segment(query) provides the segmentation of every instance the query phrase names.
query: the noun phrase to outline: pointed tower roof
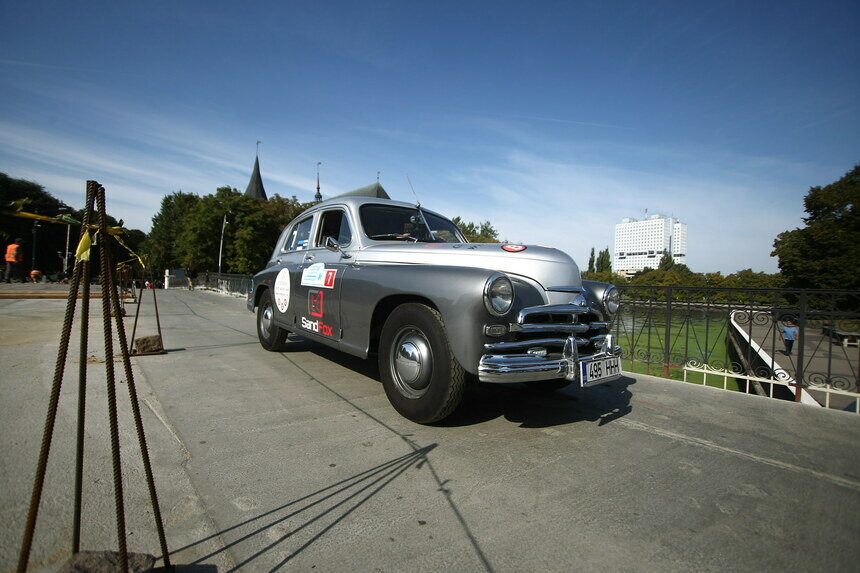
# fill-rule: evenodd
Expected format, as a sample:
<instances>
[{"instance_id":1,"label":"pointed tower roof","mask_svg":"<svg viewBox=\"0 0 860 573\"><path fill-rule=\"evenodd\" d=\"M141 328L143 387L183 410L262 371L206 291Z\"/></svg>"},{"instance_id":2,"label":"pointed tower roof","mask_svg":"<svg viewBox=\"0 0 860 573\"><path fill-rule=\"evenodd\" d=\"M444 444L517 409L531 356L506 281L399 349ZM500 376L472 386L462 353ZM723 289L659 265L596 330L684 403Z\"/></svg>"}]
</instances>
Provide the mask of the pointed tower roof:
<instances>
[{"instance_id":1,"label":"pointed tower roof","mask_svg":"<svg viewBox=\"0 0 860 573\"><path fill-rule=\"evenodd\" d=\"M259 163L259 158L256 157L252 174L248 185L244 194L247 196L253 197L260 200L266 201L267 197L260 174Z\"/></svg>"}]
</instances>

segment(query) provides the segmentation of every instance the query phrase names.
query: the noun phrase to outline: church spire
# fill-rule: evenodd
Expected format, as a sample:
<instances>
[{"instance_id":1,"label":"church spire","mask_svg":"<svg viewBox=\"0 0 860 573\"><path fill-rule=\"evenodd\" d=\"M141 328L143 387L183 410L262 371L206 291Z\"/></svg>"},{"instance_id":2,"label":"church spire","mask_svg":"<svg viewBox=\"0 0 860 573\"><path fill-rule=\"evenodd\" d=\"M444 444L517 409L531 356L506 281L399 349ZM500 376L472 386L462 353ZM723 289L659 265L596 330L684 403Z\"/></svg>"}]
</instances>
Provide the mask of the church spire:
<instances>
[{"instance_id":1,"label":"church spire","mask_svg":"<svg viewBox=\"0 0 860 573\"><path fill-rule=\"evenodd\" d=\"M260 200L265 201L268 199L265 191L260 173L259 164L259 157L257 155L250 181L244 193L247 196L253 197ZM257 144L259 147L259 140Z\"/></svg>"}]
</instances>

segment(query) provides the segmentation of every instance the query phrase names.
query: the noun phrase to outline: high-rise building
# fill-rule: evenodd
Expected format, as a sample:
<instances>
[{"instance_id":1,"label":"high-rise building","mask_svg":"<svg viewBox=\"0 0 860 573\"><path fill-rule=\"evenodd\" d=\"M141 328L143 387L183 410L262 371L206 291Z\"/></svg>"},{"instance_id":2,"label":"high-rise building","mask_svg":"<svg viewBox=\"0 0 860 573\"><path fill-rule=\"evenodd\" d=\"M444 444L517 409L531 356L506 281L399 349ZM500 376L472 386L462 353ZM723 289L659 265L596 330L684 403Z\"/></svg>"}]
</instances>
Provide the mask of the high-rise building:
<instances>
[{"instance_id":1,"label":"high-rise building","mask_svg":"<svg viewBox=\"0 0 860 573\"><path fill-rule=\"evenodd\" d=\"M678 219L658 214L647 215L643 220L625 218L615 228L615 241L613 263L614 272L629 276L648 267L656 269L664 253L669 253L674 262L686 264L687 240L687 226Z\"/></svg>"}]
</instances>

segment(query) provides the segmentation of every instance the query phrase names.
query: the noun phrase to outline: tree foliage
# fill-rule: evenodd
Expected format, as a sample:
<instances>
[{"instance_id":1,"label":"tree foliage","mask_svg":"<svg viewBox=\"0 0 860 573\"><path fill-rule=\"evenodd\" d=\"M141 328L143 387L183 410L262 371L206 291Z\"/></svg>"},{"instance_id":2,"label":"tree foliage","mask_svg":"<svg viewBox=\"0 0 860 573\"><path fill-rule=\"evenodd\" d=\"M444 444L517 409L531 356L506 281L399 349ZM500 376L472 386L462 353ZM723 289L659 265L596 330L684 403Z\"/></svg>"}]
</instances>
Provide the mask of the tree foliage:
<instances>
[{"instance_id":1,"label":"tree foliage","mask_svg":"<svg viewBox=\"0 0 860 573\"><path fill-rule=\"evenodd\" d=\"M163 198L160 211L153 218L152 229L143 249L150 259L153 271L159 274L165 269L185 268L190 265L200 272L217 271L221 244L222 225L224 232L221 271L227 273L253 274L263 268L280 233L291 220L312 204L301 203L294 197L287 199L275 195L267 201L261 201L244 195L235 188L221 187L213 194L200 197L179 191Z\"/></svg>"},{"instance_id":2,"label":"tree foliage","mask_svg":"<svg viewBox=\"0 0 860 573\"><path fill-rule=\"evenodd\" d=\"M662 256L660 261L658 264L658 270L668 271L668 270L672 269L675 263L671 255L666 251Z\"/></svg>"},{"instance_id":3,"label":"tree foliage","mask_svg":"<svg viewBox=\"0 0 860 573\"><path fill-rule=\"evenodd\" d=\"M596 271L595 266L595 249L596 248L592 247L590 253L587 272L592 273Z\"/></svg>"},{"instance_id":4,"label":"tree foliage","mask_svg":"<svg viewBox=\"0 0 860 573\"><path fill-rule=\"evenodd\" d=\"M499 243L499 231L492 225L490 221L486 221L477 224L472 222L467 222L456 216L451 220L461 231L469 242L476 243Z\"/></svg>"},{"instance_id":5,"label":"tree foliage","mask_svg":"<svg viewBox=\"0 0 860 573\"><path fill-rule=\"evenodd\" d=\"M611 257L610 252L608 247L603 250L599 252L595 264L595 271L599 273L604 272L611 272Z\"/></svg>"},{"instance_id":6,"label":"tree foliage","mask_svg":"<svg viewBox=\"0 0 860 573\"><path fill-rule=\"evenodd\" d=\"M803 218L806 227L783 232L776 237L772 254L779 258L779 267L786 279L788 286L796 288L822 288L855 290L860 288L860 275L855 267L860 259L860 216L857 211L857 205L860 200L860 164L856 166L839 180L824 187L812 187L804 199L804 208L808 216Z\"/></svg>"},{"instance_id":7,"label":"tree foliage","mask_svg":"<svg viewBox=\"0 0 860 573\"><path fill-rule=\"evenodd\" d=\"M40 221L12 216L12 213L18 210L52 217L62 213L77 221L83 221L83 210L76 210L54 196L38 183L9 177L6 173L0 173L0 237L3 247L17 238L24 239L24 266L28 271L32 267L48 275L59 273L63 267L63 259L66 249L68 229L69 251L74 254L80 235L80 226ZM128 230L123 236L123 241L133 250L138 248L145 234L138 230ZM124 261L131 255L114 241L112 251L114 261ZM108 226L116 226L118 221L108 213L106 221ZM98 257L92 260L92 273L98 274ZM82 203L85 198L85 186L82 181L81 197ZM33 251L34 229L35 233L35 267L33 263ZM110 197L108 192L107 207L110 208Z\"/></svg>"}]
</instances>

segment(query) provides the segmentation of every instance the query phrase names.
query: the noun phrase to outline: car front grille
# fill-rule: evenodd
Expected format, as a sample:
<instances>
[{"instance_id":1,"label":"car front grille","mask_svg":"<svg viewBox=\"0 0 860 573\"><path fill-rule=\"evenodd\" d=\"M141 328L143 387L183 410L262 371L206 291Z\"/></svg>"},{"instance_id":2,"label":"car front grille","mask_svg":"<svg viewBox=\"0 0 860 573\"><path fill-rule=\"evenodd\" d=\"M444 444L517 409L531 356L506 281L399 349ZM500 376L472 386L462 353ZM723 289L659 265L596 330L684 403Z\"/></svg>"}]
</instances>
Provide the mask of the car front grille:
<instances>
[{"instance_id":1,"label":"car front grille","mask_svg":"<svg viewBox=\"0 0 860 573\"><path fill-rule=\"evenodd\" d=\"M548 355L561 352L568 337L573 336L581 354L589 354L604 341L609 324L590 308L574 304L557 304L529 307L521 310L518 314L516 322L508 325L508 333L504 340L485 344L485 350L498 354L509 354L545 351Z\"/></svg>"}]
</instances>

